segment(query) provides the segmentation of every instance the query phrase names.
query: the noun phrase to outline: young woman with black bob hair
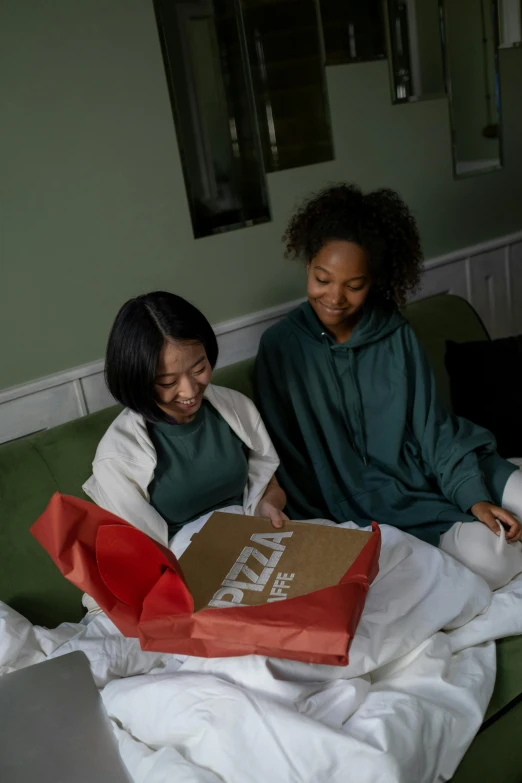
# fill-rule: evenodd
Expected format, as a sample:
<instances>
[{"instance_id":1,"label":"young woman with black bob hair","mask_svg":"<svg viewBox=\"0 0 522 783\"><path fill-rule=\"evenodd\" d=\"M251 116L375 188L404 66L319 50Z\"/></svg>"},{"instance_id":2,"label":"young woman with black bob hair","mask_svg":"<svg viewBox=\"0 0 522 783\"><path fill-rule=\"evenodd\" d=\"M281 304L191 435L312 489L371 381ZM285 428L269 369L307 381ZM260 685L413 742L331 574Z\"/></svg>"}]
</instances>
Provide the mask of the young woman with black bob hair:
<instances>
[{"instance_id":1,"label":"young woman with black bob hair","mask_svg":"<svg viewBox=\"0 0 522 783\"><path fill-rule=\"evenodd\" d=\"M165 292L154 292L129 300L119 311L109 337L106 360L106 380L110 393L125 407L100 441L93 464L93 473L83 489L94 502L119 516L166 546L170 544L178 556L190 541L190 537L216 509L270 518L274 527L281 527L287 518L283 512L286 499L275 478L278 459L256 407L248 398L236 391L210 384L218 355L217 340L210 324L200 311L181 297Z\"/></svg>"}]
</instances>

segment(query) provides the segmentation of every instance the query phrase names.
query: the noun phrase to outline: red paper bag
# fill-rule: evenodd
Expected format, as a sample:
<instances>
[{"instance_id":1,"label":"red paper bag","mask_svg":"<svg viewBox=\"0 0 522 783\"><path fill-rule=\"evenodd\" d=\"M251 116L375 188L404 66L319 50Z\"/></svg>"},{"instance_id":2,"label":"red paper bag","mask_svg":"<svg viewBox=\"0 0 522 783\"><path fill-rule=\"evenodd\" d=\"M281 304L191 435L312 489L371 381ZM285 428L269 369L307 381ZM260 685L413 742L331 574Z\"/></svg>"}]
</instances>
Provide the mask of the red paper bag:
<instances>
[{"instance_id":1,"label":"red paper bag","mask_svg":"<svg viewBox=\"0 0 522 783\"><path fill-rule=\"evenodd\" d=\"M138 637L143 650L209 657L223 657L255 654L323 664L347 665L348 651L361 615L369 586L377 574L380 548L380 530L373 524L373 533L339 583L296 597L253 606L194 609L194 601L178 561L170 551L118 517L88 502L72 497L55 494L46 510L31 528L31 533L46 550L65 577L93 598L125 636Z\"/></svg>"}]
</instances>

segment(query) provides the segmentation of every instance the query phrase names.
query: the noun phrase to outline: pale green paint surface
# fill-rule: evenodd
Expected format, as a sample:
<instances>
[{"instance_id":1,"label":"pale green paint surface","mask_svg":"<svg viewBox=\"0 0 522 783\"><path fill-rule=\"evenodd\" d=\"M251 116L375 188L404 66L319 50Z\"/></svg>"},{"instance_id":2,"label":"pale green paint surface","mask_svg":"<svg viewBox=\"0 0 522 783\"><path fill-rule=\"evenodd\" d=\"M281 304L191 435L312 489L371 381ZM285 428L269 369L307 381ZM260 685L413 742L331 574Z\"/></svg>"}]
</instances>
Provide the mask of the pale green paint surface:
<instances>
[{"instance_id":1,"label":"pale green paint surface","mask_svg":"<svg viewBox=\"0 0 522 783\"><path fill-rule=\"evenodd\" d=\"M386 62L329 68L328 77L336 161L268 176L274 220L268 224L194 241L154 19L150 0L91 0L81 3L59 0L48 3L8 0L1 4L0 45L0 92L5 110L2 117L1 206L0 389L100 358L115 311L127 297L155 288L166 288L191 298L215 323L299 297L304 290L301 269L283 261L280 239L289 212L305 193L332 180L349 179L370 188L385 185L399 189L419 218L427 257L522 229L522 49L501 52L505 129L505 170L460 181L453 181L447 105L444 99L392 107Z\"/></svg>"}]
</instances>

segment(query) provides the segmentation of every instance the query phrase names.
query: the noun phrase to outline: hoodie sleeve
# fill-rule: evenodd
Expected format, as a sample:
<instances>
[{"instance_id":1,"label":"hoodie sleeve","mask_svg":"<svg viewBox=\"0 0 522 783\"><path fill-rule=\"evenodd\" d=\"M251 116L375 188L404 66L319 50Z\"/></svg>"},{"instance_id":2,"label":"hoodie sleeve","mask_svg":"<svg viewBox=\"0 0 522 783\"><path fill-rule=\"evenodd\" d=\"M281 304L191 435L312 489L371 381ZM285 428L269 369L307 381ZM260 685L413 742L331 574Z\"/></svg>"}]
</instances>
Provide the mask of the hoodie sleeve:
<instances>
[{"instance_id":1,"label":"hoodie sleeve","mask_svg":"<svg viewBox=\"0 0 522 783\"><path fill-rule=\"evenodd\" d=\"M433 473L444 496L466 513L476 503L482 501L492 501L480 467L480 460L496 451L496 441L488 431L450 413L437 398L435 378L423 349L411 327L405 327L405 361L410 400L409 419L416 439L421 449L423 459ZM470 379L470 393L472 393L472 383Z\"/></svg>"},{"instance_id":2,"label":"hoodie sleeve","mask_svg":"<svg viewBox=\"0 0 522 783\"><path fill-rule=\"evenodd\" d=\"M296 417L285 375L284 368L288 365L289 357L285 357L280 338L273 339L270 329L262 338L255 365L254 379L255 401L280 459L280 466L277 473L281 486L287 495L287 512L292 519L313 519L328 516L325 503ZM302 490L306 487L306 495Z\"/></svg>"}]
</instances>

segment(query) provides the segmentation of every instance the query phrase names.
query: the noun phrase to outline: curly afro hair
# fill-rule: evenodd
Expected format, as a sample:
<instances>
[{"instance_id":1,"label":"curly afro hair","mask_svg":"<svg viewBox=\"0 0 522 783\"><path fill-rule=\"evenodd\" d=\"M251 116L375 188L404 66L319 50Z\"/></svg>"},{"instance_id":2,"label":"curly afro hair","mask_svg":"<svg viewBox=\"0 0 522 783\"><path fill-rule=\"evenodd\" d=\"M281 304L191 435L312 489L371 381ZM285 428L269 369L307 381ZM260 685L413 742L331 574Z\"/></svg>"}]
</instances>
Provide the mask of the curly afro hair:
<instances>
[{"instance_id":1,"label":"curly afro hair","mask_svg":"<svg viewBox=\"0 0 522 783\"><path fill-rule=\"evenodd\" d=\"M328 242L338 240L350 241L362 247L368 255L373 282L372 291L388 304L403 307L410 292L416 289L420 280L423 259L416 222L406 205L395 191L384 188L365 194L356 185L338 184L329 187L310 197L292 217L283 238L285 245L285 257L302 259L309 263Z\"/></svg>"}]
</instances>

